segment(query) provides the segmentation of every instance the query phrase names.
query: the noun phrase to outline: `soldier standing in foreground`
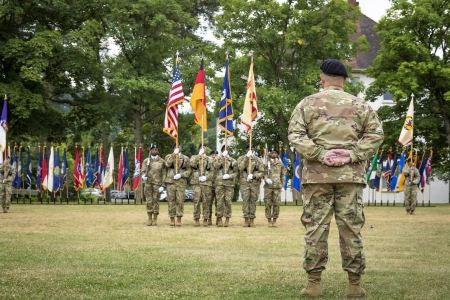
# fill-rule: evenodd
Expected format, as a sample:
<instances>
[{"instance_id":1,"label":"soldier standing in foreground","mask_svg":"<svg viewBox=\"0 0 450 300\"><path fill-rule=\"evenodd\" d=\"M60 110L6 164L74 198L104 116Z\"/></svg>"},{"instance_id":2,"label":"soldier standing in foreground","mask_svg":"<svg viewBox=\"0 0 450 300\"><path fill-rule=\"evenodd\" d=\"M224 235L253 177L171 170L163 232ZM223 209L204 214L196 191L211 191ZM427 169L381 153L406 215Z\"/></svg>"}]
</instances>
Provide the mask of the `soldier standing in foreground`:
<instances>
[{"instance_id":1,"label":"soldier standing in foreground","mask_svg":"<svg viewBox=\"0 0 450 300\"><path fill-rule=\"evenodd\" d=\"M225 152L225 145L222 148L222 154L215 160L214 164L216 171L216 186L217 206L216 210L217 218L217 226L220 227L224 226L225 227L229 227L229 220L232 214L232 209L231 205L234 195L235 180L236 176L237 169L236 160L230 157L227 150ZM225 215L225 225L222 220Z\"/></svg>"},{"instance_id":2,"label":"soldier standing in foreground","mask_svg":"<svg viewBox=\"0 0 450 300\"><path fill-rule=\"evenodd\" d=\"M175 217L177 217L177 221L176 226L181 226L181 219L183 216L186 185L186 181L189 177L191 172L190 161L188 157L181 154L181 145L174 144L174 153L168 154L165 158L165 165L167 170L166 179L168 206L170 221L170 226L175 226Z\"/></svg>"},{"instance_id":3,"label":"soldier standing in foreground","mask_svg":"<svg viewBox=\"0 0 450 300\"><path fill-rule=\"evenodd\" d=\"M12 191L12 181L14 180L16 173L16 169L10 165L10 158L6 157L3 163L0 167L0 200L3 211L3 213L8 213L11 201Z\"/></svg>"},{"instance_id":4,"label":"soldier standing in foreground","mask_svg":"<svg viewBox=\"0 0 450 300\"><path fill-rule=\"evenodd\" d=\"M404 194L405 206L407 214L413 215L414 213L417 202L417 198L418 186L420 179L420 174L417 168L413 166L411 159L408 159L408 166L404 168L402 172L405 176L404 189Z\"/></svg>"},{"instance_id":5,"label":"soldier standing in foreground","mask_svg":"<svg viewBox=\"0 0 450 300\"><path fill-rule=\"evenodd\" d=\"M256 203L258 199L260 191L261 180L264 176L264 164L262 160L256 156L254 149L247 145L246 150L248 151L246 155L239 157L237 163L240 176L240 189L243 200L243 216L245 220L243 227L255 227L254 221L256 210ZM251 169L249 171L249 164Z\"/></svg>"},{"instance_id":6,"label":"soldier standing in foreground","mask_svg":"<svg viewBox=\"0 0 450 300\"><path fill-rule=\"evenodd\" d=\"M146 199L146 206L148 217L148 226L157 226L157 218L159 214L159 200L161 193L164 189L163 186L166 178L165 161L158 156L159 151L157 145L152 144L150 148L150 156L143 161L142 177L144 184L144 191Z\"/></svg>"},{"instance_id":7,"label":"soldier standing in foreground","mask_svg":"<svg viewBox=\"0 0 450 300\"><path fill-rule=\"evenodd\" d=\"M323 91L305 98L297 105L292 114L289 124L289 141L304 158L302 185L304 196L304 209L301 220L306 229L305 240L304 268L308 274L308 284L300 294L313 297L321 296L322 292L320 284L321 276L328 259L328 246L327 242L331 219L334 213L338 227L343 270L348 272L349 283L347 297L363 297L365 292L360 285L360 278L365 268L365 258L360 231L365 222L362 194L365 183L364 163L382 143L384 134L377 114L365 101L344 91L343 86L348 75L344 64L337 60L330 59L323 62L321 80Z\"/></svg>"},{"instance_id":8,"label":"soldier standing in foreground","mask_svg":"<svg viewBox=\"0 0 450 300\"><path fill-rule=\"evenodd\" d=\"M213 163L213 159L205 154L206 148L205 146L200 145L199 150L199 154L191 157L190 162L192 170L191 184L193 188L194 204L194 209L193 213L195 224L194 226L200 226L199 222L201 211L201 206L200 202L202 202L203 214L203 226L208 227L208 220L210 217L210 209L212 194L212 182L215 176Z\"/></svg>"},{"instance_id":9,"label":"soldier standing in foreground","mask_svg":"<svg viewBox=\"0 0 450 300\"><path fill-rule=\"evenodd\" d=\"M265 180L264 189L265 215L268 220L268 227L276 227L276 221L279 216L280 203L281 195L281 190L285 183L285 179L286 169L283 163L279 158L277 149L273 147L270 150L269 157L264 177Z\"/></svg>"}]
</instances>

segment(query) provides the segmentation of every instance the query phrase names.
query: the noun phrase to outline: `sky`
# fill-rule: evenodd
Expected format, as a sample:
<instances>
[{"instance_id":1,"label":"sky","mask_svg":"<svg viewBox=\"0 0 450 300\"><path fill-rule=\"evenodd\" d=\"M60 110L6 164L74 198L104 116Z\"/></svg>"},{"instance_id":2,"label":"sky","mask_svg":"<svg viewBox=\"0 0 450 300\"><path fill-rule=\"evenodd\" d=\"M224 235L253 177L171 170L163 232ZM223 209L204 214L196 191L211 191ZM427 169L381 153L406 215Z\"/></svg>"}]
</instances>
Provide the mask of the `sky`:
<instances>
[{"instance_id":1,"label":"sky","mask_svg":"<svg viewBox=\"0 0 450 300\"><path fill-rule=\"evenodd\" d=\"M364 14L373 20L377 22L381 19L381 18L391 6L391 4L389 0L359 0L359 5L363 14Z\"/></svg>"}]
</instances>

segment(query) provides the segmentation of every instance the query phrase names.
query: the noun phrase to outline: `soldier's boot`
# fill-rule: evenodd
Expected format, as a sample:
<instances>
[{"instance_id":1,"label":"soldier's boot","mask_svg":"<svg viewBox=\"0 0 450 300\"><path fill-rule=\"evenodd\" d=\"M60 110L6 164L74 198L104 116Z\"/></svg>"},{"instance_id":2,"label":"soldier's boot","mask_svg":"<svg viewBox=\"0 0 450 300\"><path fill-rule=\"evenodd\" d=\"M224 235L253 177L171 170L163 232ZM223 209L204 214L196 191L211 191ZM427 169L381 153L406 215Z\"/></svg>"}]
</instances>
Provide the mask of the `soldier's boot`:
<instances>
[{"instance_id":1,"label":"soldier's boot","mask_svg":"<svg viewBox=\"0 0 450 300\"><path fill-rule=\"evenodd\" d=\"M348 298L355 298L364 297L366 294L365 290L361 287L360 283L361 275L349 272L348 273L349 283L347 295Z\"/></svg>"},{"instance_id":2,"label":"soldier's boot","mask_svg":"<svg viewBox=\"0 0 450 300\"><path fill-rule=\"evenodd\" d=\"M415 213L416 212L412 211L411 210L410 215L414 215Z\"/></svg>"},{"instance_id":3,"label":"soldier's boot","mask_svg":"<svg viewBox=\"0 0 450 300\"><path fill-rule=\"evenodd\" d=\"M3 213L7 213L8 211L6 207L3 207Z\"/></svg>"},{"instance_id":4,"label":"soldier's boot","mask_svg":"<svg viewBox=\"0 0 450 300\"><path fill-rule=\"evenodd\" d=\"M208 227L208 220L206 219L204 219L203 223L203 227Z\"/></svg>"},{"instance_id":5,"label":"soldier's boot","mask_svg":"<svg viewBox=\"0 0 450 300\"><path fill-rule=\"evenodd\" d=\"M273 218L272 225L272 227L277 227L276 222L277 219L275 218Z\"/></svg>"},{"instance_id":6,"label":"soldier's boot","mask_svg":"<svg viewBox=\"0 0 450 300\"><path fill-rule=\"evenodd\" d=\"M212 225L212 220L210 217L208 220L208 225Z\"/></svg>"},{"instance_id":7,"label":"soldier's boot","mask_svg":"<svg viewBox=\"0 0 450 300\"><path fill-rule=\"evenodd\" d=\"M181 225L181 218L183 217L177 216L177 219L176 226L180 227Z\"/></svg>"},{"instance_id":8,"label":"soldier's boot","mask_svg":"<svg viewBox=\"0 0 450 300\"><path fill-rule=\"evenodd\" d=\"M266 219L268 220L268 227L272 227L272 219L270 218Z\"/></svg>"},{"instance_id":9,"label":"soldier's boot","mask_svg":"<svg viewBox=\"0 0 450 300\"><path fill-rule=\"evenodd\" d=\"M228 227L229 225L229 217L226 217L226 218L225 222L224 227Z\"/></svg>"},{"instance_id":10,"label":"soldier's boot","mask_svg":"<svg viewBox=\"0 0 450 300\"><path fill-rule=\"evenodd\" d=\"M251 218L249 222L249 227L255 227L254 221L255 220Z\"/></svg>"},{"instance_id":11,"label":"soldier's boot","mask_svg":"<svg viewBox=\"0 0 450 300\"><path fill-rule=\"evenodd\" d=\"M249 218L245 218L245 221L243 227L249 227Z\"/></svg>"},{"instance_id":12,"label":"soldier's boot","mask_svg":"<svg viewBox=\"0 0 450 300\"><path fill-rule=\"evenodd\" d=\"M149 213L148 211L147 215L148 213L148 217L147 226L152 226L153 223L152 218L152 213Z\"/></svg>"},{"instance_id":13,"label":"soldier's boot","mask_svg":"<svg viewBox=\"0 0 450 300\"><path fill-rule=\"evenodd\" d=\"M301 294L303 296L307 296L312 298L319 297L323 296L323 295L320 283L321 281L321 272L309 272L308 275L308 283L306 287L302 289Z\"/></svg>"},{"instance_id":14,"label":"soldier's boot","mask_svg":"<svg viewBox=\"0 0 450 300\"><path fill-rule=\"evenodd\" d=\"M222 217L216 219L218 219L218 225L216 226L221 227L223 227Z\"/></svg>"},{"instance_id":15,"label":"soldier's boot","mask_svg":"<svg viewBox=\"0 0 450 300\"><path fill-rule=\"evenodd\" d=\"M157 220L158 216L159 215L155 214L153 216L153 224L151 225L156 226L157 226Z\"/></svg>"},{"instance_id":16,"label":"soldier's boot","mask_svg":"<svg viewBox=\"0 0 450 300\"><path fill-rule=\"evenodd\" d=\"M175 226L175 218L174 217L170 217L170 226Z\"/></svg>"},{"instance_id":17,"label":"soldier's boot","mask_svg":"<svg viewBox=\"0 0 450 300\"><path fill-rule=\"evenodd\" d=\"M216 216L216 225L218 225L218 218Z\"/></svg>"},{"instance_id":18,"label":"soldier's boot","mask_svg":"<svg viewBox=\"0 0 450 300\"><path fill-rule=\"evenodd\" d=\"M200 225L199 220L197 219L195 219L195 222L194 227L199 227Z\"/></svg>"}]
</instances>

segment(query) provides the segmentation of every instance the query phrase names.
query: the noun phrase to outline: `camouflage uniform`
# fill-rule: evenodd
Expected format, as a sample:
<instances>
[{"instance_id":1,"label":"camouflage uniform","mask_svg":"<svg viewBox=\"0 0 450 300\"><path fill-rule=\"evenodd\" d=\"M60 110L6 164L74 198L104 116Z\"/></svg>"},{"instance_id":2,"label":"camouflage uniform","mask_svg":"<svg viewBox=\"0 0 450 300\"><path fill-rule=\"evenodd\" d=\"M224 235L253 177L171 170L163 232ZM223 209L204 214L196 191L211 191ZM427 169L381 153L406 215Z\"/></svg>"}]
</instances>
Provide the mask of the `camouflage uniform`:
<instances>
[{"instance_id":1,"label":"camouflage uniform","mask_svg":"<svg viewBox=\"0 0 450 300\"><path fill-rule=\"evenodd\" d=\"M1 205L5 213L8 210L11 202L12 190L13 190L12 183L12 182L16 175L16 171L17 171L13 166L9 165L7 167L4 163L4 165L0 166L0 199Z\"/></svg>"},{"instance_id":2,"label":"camouflage uniform","mask_svg":"<svg viewBox=\"0 0 450 300\"><path fill-rule=\"evenodd\" d=\"M251 171L249 174L248 170L249 161L248 157L245 155L238 158L237 163L240 176L240 190L243 200L243 218L255 219L256 207L256 203L259 197L260 188L261 180L264 176L264 165L263 161L259 158L255 156L251 157ZM247 177L251 173L253 175L253 179L251 181L247 181Z\"/></svg>"},{"instance_id":3,"label":"camouflage uniform","mask_svg":"<svg viewBox=\"0 0 450 300\"><path fill-rule=\"evenodd\" d=\"M211 199L209 209L209 220L210 222L212 220L213 204L215 208L215 215L217 218L217 205L216 186L216 179L217 173L214 169L215 173L212 180ZM214 163L216 160L217 159L213 159L213 163L215 170L216 168L214 164Z\"/></svg>"},{"instance_id":4,"label":"camouflage uniform","mask_svg":"<svg viewBox=\"0 0 450 300\"><path fill-rule=\"evenodd\" d=\"M213 159L210 157L205 155L202 162L201 155L195 155L191 157L190 162L192 170L191 184L193 188L194 206L194 210L193 214L194 220L199 220L201 212L200 203L202 199L203 219L207 221L210 216L210 207L212 195L212 182L215 175L213 163ZM202 182L198 181L200 176L206 176L206 181Z\"/></svg>"},{"instance_id":5,"label":"camouflage uniform","mask_svg":"<svg viewBox=\"0 0 450 300\"><path fill-rule=\"evenodd\" d=\"M279 216L279 210L281 195L281 190L285 183L285 179L286 169L283 163L280 159L275 159L269 158L270 162L270 171L268 167L269 161L266 167L266 171L264 177L265 180L269 179L272 180L272 184L265 183L264 188L265 213L267 220L272 218L277 219Z\"/></svg>"},{"instance_id":6,"label":"camouflage uniform","mask_svg":"<svg viewBox=\"0 0 450 300\"><path fill-rule=\"evenodd\" d=\"M217 171L216 182L217 207L216 212L218 218L227 217L225 218L230 218L232 214L232 209L231 205L234 195L235 179L237 175L237 169L236 160L230 157L225 160L221 154L215 161L215 167ZM229 179L223 179L223 174L229 174Z\"/></svg>"},{"instance_id":7,"label":"camouflage uniform","mask_svg":"<svg viewBox=\"0 0 450 300\"><path fill-rule=\"evenodd\" d=\"M190 165L190 161L188 157L181 154L179 155L178 166L178 172L182 177L178 180L174 180L176 160L172 153L165 157L165 165L167 170L165 183L167 187L167 193L168 205L169 217L173 218L176 217L182 217L184 212L184 205L186 185L186 180L190 177L191 169Z\"/></svg>"},{"instance_id":8,"label":"camouflage uniform","mask_svg":"<svg viewBox=\"0 0 450 300\"><path fill-rule=\"evenodd\" d=\"M158 189L163 186L166 179L166 172L165 161L161 157L157 156L156 158L149 157L144 160L141 175L144 175L149 178L144 182L144 192L146 199L146 208L148 213L158 215L159 213L159 203L160 193Z\"/></svg>"},{"instance_id":9,"label":"camouflage uniform","mask_svg":"<svg viewBox=\"0 0 450 300\"><path fill-rule=\"evenodd\" d=\"M404 186L404 198L406 211L409 213L413 213L417 204L417 199L418 185L420 181L420 174L417 168L413 167L413 169L411 172L411 167L406 167L403 169L403 173L405 177ZM412 179L411 181L410 177L412 171Z\"/></svg>"},{"instance_id":10,"label":"camouflage uniform","mask_svg":"<svg viewBox=\"0 0 450 300\"><path fill-rule=\"evenodd\" d=\"M301 220L306 229L305 240L304 269L308 272L319 272L324 270L328 259L328 248L327 241L331 218L334 212L338 226L343 269L353 274L363 274L365 267L365 259L360 231L365 222L363 210L362 191L366 183L364 168L364 163L382 143L384 136L380 122L375 111L363 100L345 92L339 87L329 86L319 93L307 97L300 102L293 111L289 125L289 140L298 152L304 156L302 183L304 202L304 209ZM327 151L332 149L346 149L350 151L351 163L340 166L326 166L324 161Z\"/></svg>"}]
</instances>

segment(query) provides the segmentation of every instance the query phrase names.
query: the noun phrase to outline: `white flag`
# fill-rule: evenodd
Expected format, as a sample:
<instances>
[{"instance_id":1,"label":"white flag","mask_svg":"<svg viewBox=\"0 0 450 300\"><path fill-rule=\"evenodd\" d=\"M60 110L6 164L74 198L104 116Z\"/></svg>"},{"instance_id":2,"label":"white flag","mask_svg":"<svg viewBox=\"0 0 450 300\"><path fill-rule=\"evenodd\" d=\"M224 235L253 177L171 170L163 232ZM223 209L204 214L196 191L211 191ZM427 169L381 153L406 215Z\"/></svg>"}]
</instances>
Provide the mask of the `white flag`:
<instances>
[{"instance_id":1,"label":"white flag","mask_svg":"<svg viewBox=\"0 0 450 300\"><path fill-rule=\"evenodd\" d=\"M53 190L53 181L54 175L53 177L54 161L54 149L52 145L51 149L49 161L48 173L47 180L47 187L48 191L52 192Z\"/></svg>"},{"instance_id":2,"label":"white flag","mask_svg":"<svg viewBox=\"0 0 450 300\"><path fill-rule=\"evenodd\" d=\"M103 180L102 185L103 189L105 189L109 187L114 181L114 159L113 148L111 147L106 167L105 168L103 175Z\"/></svg>"},{"instance_id":3,"label":"white flag","mask_svg":"<svg viewBox=\"0 0 450 300\"><path fill-rule=\"evenodd\" d=\"M414 118L414 98L412 98L409 107L403 127L398 141L402 146L405 146L411 143L413 139Z\"/></svg>"}]
</instances>

